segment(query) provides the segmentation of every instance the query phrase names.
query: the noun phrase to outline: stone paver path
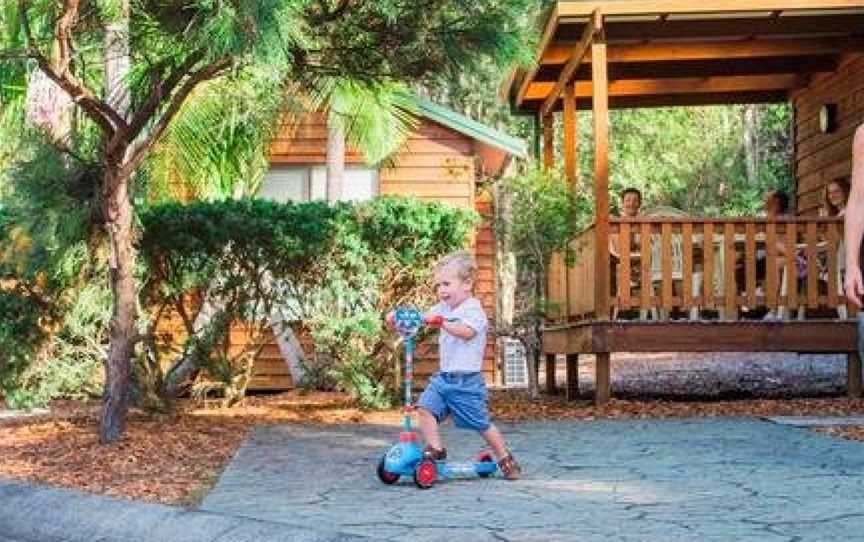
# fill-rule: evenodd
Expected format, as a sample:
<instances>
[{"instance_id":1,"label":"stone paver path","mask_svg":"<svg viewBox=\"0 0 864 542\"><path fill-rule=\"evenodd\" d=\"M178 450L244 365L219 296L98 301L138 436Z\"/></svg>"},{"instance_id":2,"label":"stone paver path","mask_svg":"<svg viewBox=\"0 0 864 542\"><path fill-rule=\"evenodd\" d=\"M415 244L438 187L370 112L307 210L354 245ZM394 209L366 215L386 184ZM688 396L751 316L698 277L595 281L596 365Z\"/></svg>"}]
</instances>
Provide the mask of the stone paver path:
<instances>
[{"instance_id":1,"label":"stone paver path","mask_svg":"<svg viewBox=\"0 0 864 542\"><path fill-rule=\"evenodd\" d=\"M418 490L409 479L394 486L381 485L373 471L378 459L397 434L398 428L379 426L266 426L255 430L201 507L206 511L322 528L383 539L412 541L443 540L583 541L588 540L751 540L763 542L809 540L864 540L864 445L766 421L743 419L695 419L630 421L546 422L501 425L527 472L525 479L513 483L500 479L447 481L427 491ZM481 445L478 436L446 426L444 433L452 457L467 457Z\"/></svg>"}]
</instances>

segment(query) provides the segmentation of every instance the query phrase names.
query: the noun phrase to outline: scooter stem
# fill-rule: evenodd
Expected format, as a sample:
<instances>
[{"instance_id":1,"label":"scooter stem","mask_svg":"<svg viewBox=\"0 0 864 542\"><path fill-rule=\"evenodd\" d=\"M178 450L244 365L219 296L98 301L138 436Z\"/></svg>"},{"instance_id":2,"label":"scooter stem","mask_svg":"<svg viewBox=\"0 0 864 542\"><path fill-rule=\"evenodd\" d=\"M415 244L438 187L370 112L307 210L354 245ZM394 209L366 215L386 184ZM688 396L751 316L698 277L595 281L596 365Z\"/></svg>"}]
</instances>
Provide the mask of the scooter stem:
<instances>
[{"instance_id":1,"label":"scooter stem","mask_svg":"<svg viewBox=\"0 0 864 542\"><path fill-rule=\"evenodd\" d=\"M405 374L404 378L405 392L405 397L404 402L405 406L404 413L404 429L407 433L411 431L411 423L410 412L412 409L412 390L413 368L414 344L413 336L405 337L404 347L405 345Z\"/></svg>"}]
</instances>

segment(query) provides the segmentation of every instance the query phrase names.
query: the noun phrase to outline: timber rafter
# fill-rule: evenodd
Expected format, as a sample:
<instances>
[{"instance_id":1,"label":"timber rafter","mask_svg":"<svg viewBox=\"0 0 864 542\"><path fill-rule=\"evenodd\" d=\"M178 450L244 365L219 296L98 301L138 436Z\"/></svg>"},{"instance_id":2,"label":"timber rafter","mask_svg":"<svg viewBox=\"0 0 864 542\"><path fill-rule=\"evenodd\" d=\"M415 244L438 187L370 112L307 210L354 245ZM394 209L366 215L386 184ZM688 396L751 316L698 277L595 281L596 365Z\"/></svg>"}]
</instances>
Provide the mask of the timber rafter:
<instances>
[{"instance_id":1,"label":"timber rafter","mask_svg":"<svg viewBox=\"0 0 864 542\"><path fill-rule=\"evenodd\" d=\"M594 12L590 22L585 27L582 37L578 43L567 52L567 61L558 79L541 108L541 115L545 116L551 111L565 87L580 64L587 53L596 36L603 32L603 18L599 9Z\"/></svg>"}]
</instances>

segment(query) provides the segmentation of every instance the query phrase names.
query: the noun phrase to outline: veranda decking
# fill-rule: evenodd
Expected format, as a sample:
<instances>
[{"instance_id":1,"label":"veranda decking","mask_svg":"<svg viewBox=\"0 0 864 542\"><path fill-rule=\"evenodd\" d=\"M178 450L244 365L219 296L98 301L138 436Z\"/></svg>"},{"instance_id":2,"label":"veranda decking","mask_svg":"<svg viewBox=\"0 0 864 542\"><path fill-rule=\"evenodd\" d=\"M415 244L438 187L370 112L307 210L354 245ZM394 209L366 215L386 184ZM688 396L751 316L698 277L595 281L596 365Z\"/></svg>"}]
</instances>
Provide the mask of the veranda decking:
<instances>
[{"instance_id":1,"label":"veranda decking","mask_svg":"<svg viewBox=\"0 0 864 542\"><path fill-rule=\"evenodd\" d=\"M552 314L543 335L546 355L567 354L569 375L574 374L579 353L597 353L597 401L609 398L609 354L616 351L740 351L757 350L849 353L849 393L861 394L861 367L857 352L853 307L847 305L840 286L842 241L840 220L804 216L772 221L755 218L729 219L609 219L609 109L706 104L793 102L796 110L795 175L799 188L798 211L814 214L822 187L834 177L850 174L851 134L864 117L860 99L864 82L864 5L858 0L708 0L696 3L674 0L558 1L545 23L534 69L516 71L503 88L515 110L536 115L544 164L551 167L555 160L554 113L562 110L564 170L575 188L578 140L576 120L579 110L589 109L593 117L595 222L571 243L572 258L558 255L549 272L549 298L560 309ZM748 320L761 311L780 316L780 320ZM820 123L820 111L836 111L834 122ZM822 106L842 97L833 109Z\"/></svg>"}]
</instances>

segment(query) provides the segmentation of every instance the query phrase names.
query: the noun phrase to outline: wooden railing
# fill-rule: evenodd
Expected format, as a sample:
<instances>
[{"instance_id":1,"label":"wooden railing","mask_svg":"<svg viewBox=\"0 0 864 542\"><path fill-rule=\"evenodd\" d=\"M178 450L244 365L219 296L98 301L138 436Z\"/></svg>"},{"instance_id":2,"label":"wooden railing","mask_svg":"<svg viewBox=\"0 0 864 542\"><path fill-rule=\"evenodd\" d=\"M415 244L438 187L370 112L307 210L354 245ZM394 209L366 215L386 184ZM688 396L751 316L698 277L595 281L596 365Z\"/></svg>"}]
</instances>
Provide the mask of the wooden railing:
<instances>
[{"instance_id":1,"label":"wooden railing","mask_svg":"<svg viewBox=\"0 0 864 542\"><path fill-rule=\"evenodd\" d=\"M801 217L772 220L758 218L712 219L664 218L611 219L609 249L612 255L610 308L613 318L661 319L678 318L715 318L730 320L765 313L769 318L852 317L856 311L847 303L841 288L844 262L841 218ZM596 244L593 226L577 235L570 244L570 255L556 254L549 268L548 294L551 321L570 321L591 318L596 314L594 273Z\"/></svg>"}]
</instances>

